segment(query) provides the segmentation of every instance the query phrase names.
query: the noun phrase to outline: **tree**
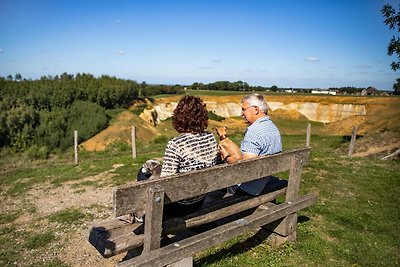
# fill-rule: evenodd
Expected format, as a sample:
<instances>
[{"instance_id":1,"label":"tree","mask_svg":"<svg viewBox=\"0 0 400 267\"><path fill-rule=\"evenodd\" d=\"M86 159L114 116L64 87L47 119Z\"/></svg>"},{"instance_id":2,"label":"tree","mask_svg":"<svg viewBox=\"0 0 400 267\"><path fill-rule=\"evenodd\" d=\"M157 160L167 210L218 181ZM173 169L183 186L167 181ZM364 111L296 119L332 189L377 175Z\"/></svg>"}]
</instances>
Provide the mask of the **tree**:
<instances>
[{"instance_id":1,"label":"tree","mask_svg":"<svg viewBox=\"0 0 400 267\"><path fill-rule=\"evenodd\" d=\"M274 86L271 86L270 90L271 88L271 91L275 92L279 90L277 86L276 85L272 85Z\"/></svg>"},{"instance_id":2,"label":"tree","mask_svg":"<svg viewBox=\"0 0 400 267\"><path fill-rule=\"evenodd\" d=\"M386 19L384 21L386 25L388 25L391 30L396 29L397 27L397 31L400 32L400 12L399 10L396 14L396 10L390 5L386 5L382 8L381 12ZM387 54L391 56L391 55L396 54L398 59L396 63L394 60L391 64L391 68L395 71L400 68L400 38L398 37L393 36L389 43L388 47ZM399 8L400 10L400 6L399 4Z\"/></svg>"},{"instance_id":3,"label":"tree","mask_svg":"<svg viewBox=\"0 0 400 267\"><path fill-rule=\"evenodd\" d=\"M398 78L397 81L397 83L393 85L394 93L396 95L400 95L400 78Z\"/></svg>"}]
</instances>

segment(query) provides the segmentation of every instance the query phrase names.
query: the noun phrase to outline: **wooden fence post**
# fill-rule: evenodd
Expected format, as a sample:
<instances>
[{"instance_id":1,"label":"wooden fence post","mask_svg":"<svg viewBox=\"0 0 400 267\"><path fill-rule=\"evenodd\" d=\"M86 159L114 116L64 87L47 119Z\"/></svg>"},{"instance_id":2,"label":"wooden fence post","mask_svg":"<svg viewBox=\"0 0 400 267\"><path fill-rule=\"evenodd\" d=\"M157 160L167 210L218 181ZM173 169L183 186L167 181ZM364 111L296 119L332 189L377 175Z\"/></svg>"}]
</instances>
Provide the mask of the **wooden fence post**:
<instances>
[{"instance_id":1,"label":"wooden fence post","mask_svg":"<svg viewBox=\"0 0 400 267\"><path fill-rule=\"evenodd\" d=\"M77 164L78 164L78 131L75 130L74 133L74 149L75 159L74 163Z\"/></svg>"},{"instance_id":2,"label":"wooden fence post","mask_svg":"<svg viewBox=\"0 0 400 267\"><path fill-rule=\"evenodd\" d=\"M350 143L349 148L348 156L351 158L352 156L355 144L356 137L357 133L357 128L358 128L357 126L353 126L352 134Z\"/></svg>"},{"instance_id":3,"label":"wooden fence post","mask_svg":"<svg viewBox=\"0 0 400 267\"><path fill-rule=\"evenodd\" d=\"M135 126L132 126L131 135L132 152L132 158L135 159L136 159L136 141L135 134L136 136L135 131Z\"/></svg>"},{"instance_id":4,"label":"wooden fence post","mask_svg":"<svg viewBox=\"0 0 400 267\"><path fill-rule=\"evenodd\" d=\"M309 122L307 126L306 141L306 147L310 147L310 141L311 129L311 125Z\"/></svg>"}]
</instances>

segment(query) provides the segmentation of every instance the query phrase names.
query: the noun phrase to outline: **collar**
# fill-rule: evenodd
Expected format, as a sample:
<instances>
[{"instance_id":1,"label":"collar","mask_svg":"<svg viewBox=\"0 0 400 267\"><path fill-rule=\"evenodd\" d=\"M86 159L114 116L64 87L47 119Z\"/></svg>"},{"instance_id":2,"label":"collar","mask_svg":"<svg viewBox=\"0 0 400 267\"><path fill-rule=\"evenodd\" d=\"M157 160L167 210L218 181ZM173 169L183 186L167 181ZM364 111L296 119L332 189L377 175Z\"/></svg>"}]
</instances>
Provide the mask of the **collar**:
<instances>
[{"instance_id":1,"label":"collar","mask_svg":"<svg viewBox=\"0 0 400 267\"><path fill-rule=\"evenodd\" d=\"M262 123L262 122L270 120L270 118L267 114L266 116L264 116L256 120L253 124L255 124Z\"/></svg>"}]
</instances>

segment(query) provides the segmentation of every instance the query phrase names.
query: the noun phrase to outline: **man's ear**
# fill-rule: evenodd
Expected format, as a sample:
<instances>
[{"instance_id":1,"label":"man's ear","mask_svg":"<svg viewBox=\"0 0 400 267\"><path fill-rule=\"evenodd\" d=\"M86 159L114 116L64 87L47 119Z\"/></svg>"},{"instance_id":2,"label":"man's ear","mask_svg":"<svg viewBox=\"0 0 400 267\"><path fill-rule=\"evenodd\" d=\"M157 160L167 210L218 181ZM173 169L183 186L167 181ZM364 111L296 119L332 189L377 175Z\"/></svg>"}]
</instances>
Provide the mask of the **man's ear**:
<instances>
[{"instance_id":1,"label":"man's ear","mask_svg":"<svg viewBox=\"0 0 400 267\"><path fill-rule=\"evenodd\" d=\"M258 106L254 106L254 108L256 111L255 110L255 115L258 115L260 111L259 107Z\"/></svg>"}]
</instances>

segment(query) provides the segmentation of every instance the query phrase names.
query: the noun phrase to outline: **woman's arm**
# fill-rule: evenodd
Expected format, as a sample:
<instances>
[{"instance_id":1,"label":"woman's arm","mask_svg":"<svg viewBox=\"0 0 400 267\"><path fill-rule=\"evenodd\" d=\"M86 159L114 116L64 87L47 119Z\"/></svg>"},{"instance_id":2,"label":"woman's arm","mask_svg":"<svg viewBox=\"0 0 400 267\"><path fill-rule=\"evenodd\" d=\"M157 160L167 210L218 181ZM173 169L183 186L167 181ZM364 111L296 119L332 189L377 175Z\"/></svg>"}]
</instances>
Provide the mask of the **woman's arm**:
<instances>
[{"instance_id":1,"label":"woman's arm","mask_svg":"<svg viewBox=\"0 0 400 267\"><path fill-rule=\"evenodd\" d=\"M162 177L175 174L178 172L179 162L179 158L177 152L176 144L170 141L167 145L166 149L165 149L162 167L161 172L161 177Z\"/></svg>"}]
</instances>

